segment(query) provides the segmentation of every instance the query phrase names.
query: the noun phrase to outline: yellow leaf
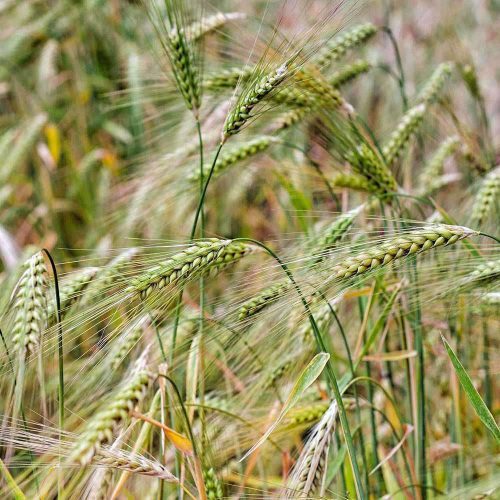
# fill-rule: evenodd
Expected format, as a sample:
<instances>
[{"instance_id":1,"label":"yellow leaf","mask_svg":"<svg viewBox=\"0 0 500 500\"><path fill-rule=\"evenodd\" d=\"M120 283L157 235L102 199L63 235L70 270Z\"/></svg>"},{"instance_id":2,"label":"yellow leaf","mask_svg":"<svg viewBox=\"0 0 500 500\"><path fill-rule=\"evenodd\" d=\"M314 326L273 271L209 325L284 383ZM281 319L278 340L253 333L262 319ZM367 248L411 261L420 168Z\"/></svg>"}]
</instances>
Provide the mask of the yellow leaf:
<instances>
[{"instance_id":1,"label":"yellow leaf","mask_svg":"<svg viewBox=\"0 0 500 500\"><path fill-rule=\"evenodd\" d=\"M52 123L48 123L45 127L45 135L47 140L48 148L50 152L55 165L57 165L59 161L61 153L61 139L59 131L56 125Z\"/></svg>"}]
</instances>

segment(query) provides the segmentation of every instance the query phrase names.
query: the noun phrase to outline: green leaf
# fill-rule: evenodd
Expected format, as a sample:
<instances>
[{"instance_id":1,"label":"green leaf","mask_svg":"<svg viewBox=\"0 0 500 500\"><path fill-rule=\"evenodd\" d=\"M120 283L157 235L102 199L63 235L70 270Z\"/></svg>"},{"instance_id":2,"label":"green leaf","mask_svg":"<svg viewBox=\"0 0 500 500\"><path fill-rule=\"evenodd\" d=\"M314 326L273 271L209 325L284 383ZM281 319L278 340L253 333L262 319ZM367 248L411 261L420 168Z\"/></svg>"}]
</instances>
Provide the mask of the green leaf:
<instances>
[{"instance_id":1,"label":"green leaf","mask_svg":"<svg viewBox=\"0 0 500 500\"><path fill-rule=\"evenodd\" d=\"M254 452L259 447L264 443L285 416L288 411L299 401L303 394L312 383L319 377L330 357L329 353L319 353L313 358L302 372L296 382L283 406L281 411L277 418L255 445L239 460L242 461Z\"/></svg>"},{"instance_id":2,"label":"green leaf","mask_svg":"<svg viewBox=\"0 0 500 500\"><path fill-rule=\"evenodd\" d=\"M445 338L441 336L443 342L461 384L476 413L485 426L492 432L497 442L500 442L500 430L493 416L474 386L468 374Z\"/></svg>"}]
</instances>

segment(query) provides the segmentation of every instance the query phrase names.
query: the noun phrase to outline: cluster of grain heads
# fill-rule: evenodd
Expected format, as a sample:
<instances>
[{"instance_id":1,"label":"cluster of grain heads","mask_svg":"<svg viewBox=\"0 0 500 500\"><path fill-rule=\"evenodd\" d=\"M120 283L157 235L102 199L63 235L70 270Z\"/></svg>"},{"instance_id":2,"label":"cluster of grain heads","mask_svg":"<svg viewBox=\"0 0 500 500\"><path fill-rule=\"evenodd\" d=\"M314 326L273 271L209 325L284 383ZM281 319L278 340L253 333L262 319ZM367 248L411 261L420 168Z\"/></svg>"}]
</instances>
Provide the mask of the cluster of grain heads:
<instances>
[{"instance_id":1,"label":"cluster of grain heads","mask_svg":"<svg viewBox=\"0 0 500 500\"><path fill-rule=\"evenodd\" d=\"M423 194L431 194L435 189L437 180L443 175L443 169L445 161L451 156L453 155L460 145L460 140L458 136L452 136L445 139L435 153L424 167L421 174L419 182L420 184L420 192Z\"/></svg>"},{"instance_id":2,"label":"cluster of grain heads","mask_svg":"<svg viewBox=\"0 0 500 500\"><path fill-rule=\"evenodd\" d=\"M241 94L232 107L225 121L222 140L224 140L231 135L237 134L246 123L253 117L252 112L256 106L277 89L290 75L289 63L285 63L274 70L261 76L258 76L256 82L250 82L245 90Z\"/></svg>"},{"instance_id":3,"label":"cluster of grain heads","mask_svg":"<svg viewBox=\"0 0 500 500\"><path fill-rule=\"evenodd\" d=\"M333 266L332 272L335 279L344 279L357 276L386 265L394 261L410 255L415 255L440 246L447 246L478 233L465 227L444 225L431 226L413 229L405 234L391 239L387 242L376 245L369 249L351 257L347 258Z\"/></svg>"},{"instance_id":4,"label":"cluster of grain heads","mask_svg":"<svg viewBox=\"0 0 500 500\"><path fill-rule=\"evenodd\" d=\"M370 190L379 194L385 194L397 191L398 187L395 179L385 162L380 157L375 150L366 143L362 143L347 155L347 159L355 173L365 178L371 186Z\"/></svg>"},{"instance_id":5,"label":"cluster of grain heads","mask_svg":"<svg viewBox=\"0 0 500 500\"><path fill-rule=\"evenodd\" d=\"M17 352L21 353L23 358L27 357L37 349L41 342L42 336L47 323L47 294L48 274L45 264L44 257L42 252L38 252L29 259L25 264L25 269L19 281L13 305L14 317L14 321L12 341Z\"/></svg>"},{"instance_id":6,"label":"cluster of grain heads","mask_svg":"<svg viewBox=\"0 0 500 500\"><path fill-rule=\"evenodd\" d=\"M256 250L257 246L238 241L213 238L205 240L198 241L185 249L146 271L127 289L128 292L139 293L142 299L147 298L154 290L163 288L171 284L182 284L193 278L202 276L212 272L216 272L221 269L236 262Z\"/></svg>"},{"instance_id":7,"label":"cluster of grain heads","mask_svg":"<svg viewBox=\"0 0 500 500\"><path fill-rule=\"evenodd\" d=\"M450 62L446 62L439 65L421 90L417 97L416 102L428 105L436 101L446 81L452 73L454 64Z\"/></svg>"},{"instance_id":8,"label":"cluster of grain heads","mask_svg":"<svg viewBox=\"0 0 500 500\"><path fill-rule=\"evenodd\" d=\"M371 69L372 65L368 61L360 59L333 73L328 79L329 82L333 87L338 88L350 82L359 76L367 72Z\"/></svg>"},{"instance_id":9,"label":"cluster of grain heads","mask_svg":"<svg viewBox=\"0 0 500 500\"><path fill-rule=\"evenodd\" d=\"M392 166L402 154L410 139L418 130L423 121L426 112L426 108L425 104L419 104L406 112L395 130L391 135L383 148L383 154L386 161L389 166Z\"/></svg>"},{"instance_id":10,"label":"cluster of grain heads","mask_svg":"<svg viewBox=\"0 0 500 500\"><path fill-rule=\"evenodd\" d=\"M217 476L214 469L212 468L203 468L203 478L205 485L206 495L208 500L223 500L224 496L223 490L221 482Z\"/></svg>"},{"instance_id":11,"label":"cluster of grain heads","mask_svg":"<svg viewBox=\"0 0 500 500\"><path fill-rule=\"evenodd\" d=\"M322 495L323 484L325 471L325 464L328 456L329 448L334 430L338 412L337 404L334 400L326 411L320 421L315 427L309 440L303 449L290 477L289 483L289 487L284 493L285 498L308 498L318 493Z\"/></svg>"},{"instance_id":12,"label":"cluster of grain heads","mask_svg":"<svg viewBox=\"0 0 500 500\"><path fill-rule=\"evenodd\" d=\"M500 204L500 165L486 175L474 200L471 219L473 224L479 226L493 213L497 210Z\"/></svg>"},{"instance_id":13,"label":"cluster of grain heads","mask_svg":"<svg viewBox=\"0 0 500 500\"><path fill-rule=\"evenodd\" d=\"M244 143L233 147L229 150L223 152L217 160L213 169L212 178L215 178L227 170L234 165L267 150L270 146L272 144L276 142L276 138L269 136L261 136ZM193 183L199 184L200 174L199 168L195 168L188 177L188 180ZM205 168L204 177L206 178L208 171L208 167Z\"/></svg>"},{"instance_id":14,"label":"cluster of grain heads","mask_svg":"<svg viewBox=\"0 0 500 500\"><path fill-rule=\"evenodd\" d=\"M322 68L326 67L333 62L341 59L346 53L350 49L360 45L375 35L377 31L377 27L370 23L366 23L357 26L346 32L331 39L313 60L315 64Z\"/></svg>"},{"instance_id":15,"label":"cluster of grain heads","mask_svg":"<svg viewBox=\"0 0 500 500\"><path fill-rule=\"evenodd\" d=\"M132 371L108 402L104 406L106 407L90 419L79 438L75 448L70 458L72 462L78 461L83 465L89 464L102 445L112 441L114 431L128 420L130 413L139 405L146 395L147 389L153 378L152 373L146 368L146 358L143 354L135 365Z\"/></svg>"}]
</instances>

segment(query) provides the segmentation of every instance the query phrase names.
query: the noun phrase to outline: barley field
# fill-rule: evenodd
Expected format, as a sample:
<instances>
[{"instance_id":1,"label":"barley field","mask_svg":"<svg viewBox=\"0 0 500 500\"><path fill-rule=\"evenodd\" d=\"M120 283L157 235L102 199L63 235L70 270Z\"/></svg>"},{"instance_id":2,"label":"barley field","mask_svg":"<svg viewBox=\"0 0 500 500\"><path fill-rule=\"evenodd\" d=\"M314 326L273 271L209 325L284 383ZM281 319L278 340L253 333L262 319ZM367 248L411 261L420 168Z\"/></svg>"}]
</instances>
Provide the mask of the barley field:
<instances>
[{"instance_id":1,"label":"barley field","mask_svg":"<svg viewBox=\"0 0 500 500\"><path fill-rule=\"evenodd\" d=\"M404 499L500 499L499 450L500 206L500 3L491 0L0 0L0 499Z\"/></svg>"}]
</instances>

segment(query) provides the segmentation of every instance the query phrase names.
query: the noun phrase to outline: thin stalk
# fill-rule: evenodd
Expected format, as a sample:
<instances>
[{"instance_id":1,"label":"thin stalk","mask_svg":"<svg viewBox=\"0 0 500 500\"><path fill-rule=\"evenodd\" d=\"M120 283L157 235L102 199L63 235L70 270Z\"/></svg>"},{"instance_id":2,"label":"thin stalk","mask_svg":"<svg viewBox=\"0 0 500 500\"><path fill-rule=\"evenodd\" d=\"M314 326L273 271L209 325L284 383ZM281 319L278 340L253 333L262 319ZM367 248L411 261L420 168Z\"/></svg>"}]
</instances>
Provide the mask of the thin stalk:
<instances>
[{"instance_id":1,"label":"thin stalk","mask_svg":"<svg viewBox=\"0 0 500 500\"><path fill-rule=\"evenodd\" d=\"M58 392L58 404L59 430L62 431L64 427L64 420L65 416L64 407L65 394L64 387L64 363L63 340L63 332L61 318L61 307L59 287L58 276L55 263L49 251L45 248L41 250L48 257L54 277L55 294L56 302L56 312L58 335L58 375L59 379ZM62 498L63 481L62 474L62 468L59 467L60 472L58 476L58 497Z\"/></svg>"},{"instance_id":2,"label":"thin stalk","mask_svg":"<svg viewBox=\"0 0 500 500\"><path fill-rule=\"evenodd\" d=\"M405 112L408 108L408 99L406 95L405 86L405 76L403 68L401 55L399 49L397 41L390 27L385 25L381 30L386 33L391 43L395 56L399 74L398 84L403 105L403 109Z\"/></svg>"},{"instance_id":3,"label":"thin stalk","mask_svg":"<svg viewBox=\"0 0 500 500\"><path fill-rule=\"evenodd\" d=\"M349 454L352 469L355 479L358 496L362 499L366 498L364 492L359 469L356 459L354 444L340 390L333 368L331 360L326 364L326 370L329 382L339 409L339 416ZM325 344L313 315L307 302L300 288L288 266L284 263L276 253L260 241L249 238L238 238L233 241L243 241L255 244L262 248L277 261L284 271L297 292L307 314L316 339L318 352L328 352Z\"/></svg>"}]
</instances>

